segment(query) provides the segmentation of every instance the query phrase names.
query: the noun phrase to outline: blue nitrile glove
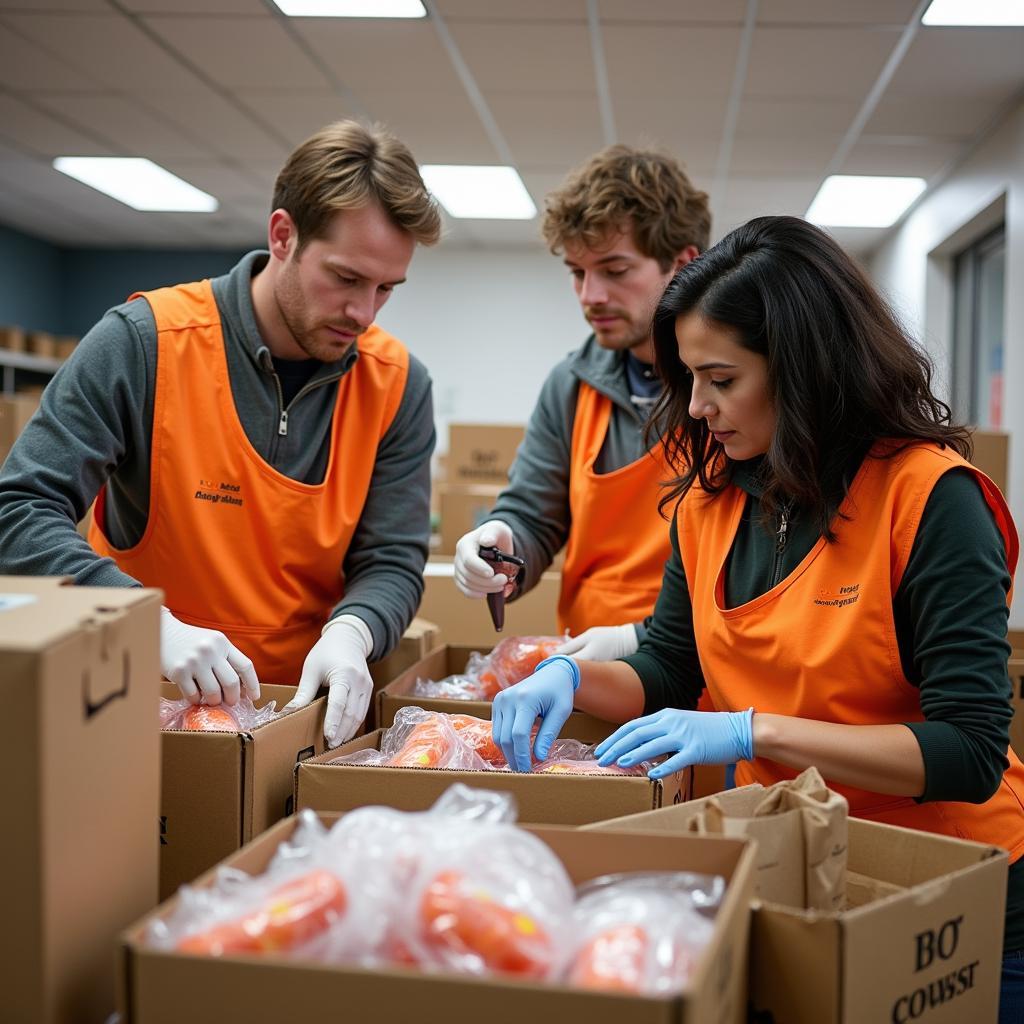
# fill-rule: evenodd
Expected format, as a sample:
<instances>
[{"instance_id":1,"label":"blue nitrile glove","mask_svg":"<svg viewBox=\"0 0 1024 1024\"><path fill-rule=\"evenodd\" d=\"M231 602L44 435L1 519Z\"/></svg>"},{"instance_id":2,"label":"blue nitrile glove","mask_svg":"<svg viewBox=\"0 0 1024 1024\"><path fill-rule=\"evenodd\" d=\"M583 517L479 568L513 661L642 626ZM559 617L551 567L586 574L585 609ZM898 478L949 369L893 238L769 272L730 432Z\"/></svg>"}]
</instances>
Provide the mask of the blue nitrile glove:
<instances>
[{"instance_id":1,"label":"blue nitrile glove","mask_svg":"<svg viewBox=\"0 0 1024 1024\"><path fill-rule=\"evenodd\" d=\"M492 707L492 736L503 752L509 765L514 771L529 772L532 766L530 744L532 727L538 717L542 721L533 747L539 760L545 757L573 708L574 691L579 687L580 669L570 657L556 655L542 661L531 676L501 691L495 696Z\"/></svg>"},{"instance_id":2,"label":"blue nitrile glove","mask_svg":"<svg viewBox=\"0 0 1024 1024\"><path fill-rule=\"evenodd\" d=\"M614 763L627 767L670 753L674 755L648 772L650 778L659 779L694 764L720 764L753 759L752 721L754 708L741 712L709 712L674 709L666 709L624 724L595 748L594 753L602 767Z\"/></svg>"}]
</instances>

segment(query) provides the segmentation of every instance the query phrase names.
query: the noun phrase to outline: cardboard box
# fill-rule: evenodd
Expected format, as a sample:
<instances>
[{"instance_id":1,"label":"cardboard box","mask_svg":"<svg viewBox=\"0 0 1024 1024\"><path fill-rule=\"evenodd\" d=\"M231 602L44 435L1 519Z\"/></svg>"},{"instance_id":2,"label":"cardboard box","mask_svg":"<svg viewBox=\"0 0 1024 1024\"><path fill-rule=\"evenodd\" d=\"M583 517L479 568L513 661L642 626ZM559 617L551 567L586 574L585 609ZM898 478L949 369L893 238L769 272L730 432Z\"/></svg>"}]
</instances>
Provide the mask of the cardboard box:
<instances>
[{"instance_id":1,"label":"cardboard box","mask_svg":"<svg viewBox=\"0 0 1024 1024\"><path fill-rule=\"evenodd\" d=\"M561 583L560 573L544 572L531 592L505 605L505 626L501 633L495 632L485 599L474 600L466 597L455 586L452 560L431 558L424 568L425 588L418 614L438 626L444 643L481 645L487 651L504 636L521 635L557 635L557 606Z\"/></svg>"},{"instance_id":2,"label":"cardboard box","mask_svg":"<svg viewBox=\"0 0 1024 1024\"><path fill-rule=\"evenodd\" d=\"M993 847L850 817L846 909L838 912L809 911L757 900L752 908L750 997L754 1011L775 1024L863 1024L870 1021L910 1022L920 1019L932 1024L958 1024L997 1020L1008 863L1007 852ZM650 833L677 833L691 816L686 805L590 826L588 831L633 829Z\"/></svg>"},{"instance_id":3,"label":"cardboard box","mask_svg":"<svg viewBox=\"0 0 1024 1024\"><path fill-rule=\"evenodd\" d=\"M446 483L437 486L440 522L440 554L453 555L457 543L462 536L488 520L492 509L502 488L496 485L455 485Z\"/></svg>"},{"instance_id":4,"label":"cardboard box","mask_svg":"<svg viewBox=\"0 0 1024 1024\"><path fill-rule=\"evenodd\" d=\"M9 351L25 352L27 345L26 332L20 326L6 326L0 328L0 347Z\"/></svg>"},{"instance_id":5,"label":"cardboard box","mask_svg":"<svg viewBox=\"0 0 1024 1024\"><path fill-rule=\"evenodd\" d=\"M58 336L55 340L55 354L58 359L65 360L75 353L74 352L79 342L79 338L75 336Z\"/></svg>"},{"instance_id":6,"label":"cardboard box","mask_svg":"<svg viewBox=\"0 0 1024 1024\"><path fill-rule=\"evenodd\" d=\"M439 627L434 623L417 616L412 621L401 638L397 647L391 654L369 665L370 673L375 685L375 693L382 687L396 678L440 644L441 638Z\"/></svg>"},{"instance_id":7,"label":"cardboard box","mask_svg":"<svg viewBox=\"0 0 1024 1024\"><path fill-rule=\"evenodd\" d=\"M971 462L994 481L1004 496L1008 496L1008 457L1009 435L1001 432L972 429L972 436L974 451Z\"/></svg>"},{"instance_id":8,"label":"cardboard box","mask_svg":"<svg viewBox=\"0 0 1024 1024\"><path fill-rule=\"evenodd\" d=\"M684 994L670 998L647 998L589 992L565 986L498 978L477 979L441 973L429 974L410 969L375 969L296 962L281 956L206 958L150 949L142 941L150 920L173 912L172 900L123 934L120 961L123 1024L225 1024L226 1020L258 1024L278 1024L298 1018L325 1019L341 1014L364 1016L378 1024L446 1024L480 1018L491 1024L521 1024L525 1021L587 1022L591 1024L740 1024L746 1020L748 916L753 850L743 841L729 838L656 835L639 840L630 834L595 834L548 826L528 828L560 857L572 881L578 884L606 874L626 871L687 870L724 875L728 884L710 943ZM292 833L294 821L284 821L224 863L253 874L264 870L278 845ZM321 815L327 825L337 817Z\"/></svg>"},{"instance_id":9,"label":"cardboard box","mask_svg":"<svg viewBox=\"0 0 1024 1024\"><path fill-rule=\"evenodd\" d=\"M295 766L295 807L326 811L348 811L363 806L379 804L403 810L427 810L452 783L461 782L475 788L511 792L515 797L520 821L535 823L577 825L659 808L689 799L692 775L688 769L656 782L644 776L556 775L443 769L379 767L326 763L335 757L365 749L379 749L383 730L377 730ZM581 738L571 736L571 719L560 733L565 738Z\"/></svg>"},{"instance_id":10,"label":"cardboard box","mask_svg":"<svg viewBox=\"0 0 1024 1024\"><path fill-rule=\"evenodd\" d=\"M32 354L46 358L55 358L57 354L57 340L54 335L43 331L30 331L27 336L27 351Z\"/></svg>"},{"instance_id":11,"label":"cardboard box","mask_svg":"<svg viewBox=\"0 0 1024 1024\"><path fill-rule=\"evenodd\" d=\"M447 482L452 485L493 484L504 485L507 481L509 471L525 433L523 425L508 425L460 423L451 423L449 427L449 442L446 467Z\"/></svg>"},{"instance_id":12,"label":"cardboard box","mask_svg":"<svg viewBox=\"0 0 1024 1024\"><path fill-rule=\"evenodd\" d=\"M18 437L38 408L39 397L16 394L0 398L0 466L4 462Z\"/></svg>"},{"instance_id":13,"label":"cardboard box","mask_svg":"<svg viewBox=\"0 0 1024 1024\"><path fill-rule=\"evenodd\" d=\"M103 1021L115 1006L114 959L118 933L156 903L158 874L159 743L156 707L161 591L137 588L94 588L63 586L61 579L0 577L0 701L3 737L0 746L0 792L5 820L0 865L6 889L0 951L4 982L0 986L0 1020L14 1024L66 1024Z\"/></svg>"},{"instance_id":14,"label":"cardboard box","mask_svg":"<svg viewBox=\"0 0 1024 1024\"><path fill-rule=\"evenodd\" d=\"M245 733L169 731L161 732L162 778L160 805L160 898L165 898L292 811L294 763L325 750L323 732L326 698L321 697L306 707ZM294 696L295 687L262 685L258 707L276 699L279 710ZM162 695L174 700L180 696L176 686L165 682Z\"/></svg>"}]
</instances>

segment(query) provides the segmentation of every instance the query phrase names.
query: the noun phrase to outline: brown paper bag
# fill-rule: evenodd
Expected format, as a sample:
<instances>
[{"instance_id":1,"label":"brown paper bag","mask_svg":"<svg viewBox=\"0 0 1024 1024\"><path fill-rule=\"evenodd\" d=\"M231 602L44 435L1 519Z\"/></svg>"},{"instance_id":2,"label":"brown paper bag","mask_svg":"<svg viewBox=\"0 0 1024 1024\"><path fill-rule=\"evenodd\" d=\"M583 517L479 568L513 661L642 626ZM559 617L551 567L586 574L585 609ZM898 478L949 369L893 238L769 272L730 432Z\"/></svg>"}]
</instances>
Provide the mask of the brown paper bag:
<instances>
[{"instance_id":1,"label":"brown paper bag","mask_svg":"<svg viewBox=\"0 0 1024 1024\"><path fill-rule=\"evenodd\" d=\"M757 840L758 846L755 891L762 900L805 909L841 910L844 904L847 855L847 803L844 797L828 789L818 770L812 767L793 780L778 783L768 788L747 787L722 793L705 801L703 807L688 823L690 831L749 836Z\"/></svg>"}]
</instances>

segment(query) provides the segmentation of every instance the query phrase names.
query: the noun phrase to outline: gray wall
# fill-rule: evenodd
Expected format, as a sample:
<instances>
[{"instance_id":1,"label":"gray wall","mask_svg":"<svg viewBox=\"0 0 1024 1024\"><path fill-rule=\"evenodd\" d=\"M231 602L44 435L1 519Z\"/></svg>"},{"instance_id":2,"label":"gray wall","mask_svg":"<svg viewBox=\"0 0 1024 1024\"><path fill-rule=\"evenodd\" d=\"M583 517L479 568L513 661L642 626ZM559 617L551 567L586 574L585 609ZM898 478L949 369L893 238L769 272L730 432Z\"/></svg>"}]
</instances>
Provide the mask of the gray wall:
<instances>
[{"instance_id":1,"label":"gray wall","mask_svg":"<svg viewBox=\"0 0 1024 1024\"><path fill-rule=\"evenodd\" d=\"M0 225L0 325L13 324L59 334L83 335L109 307L124 301L131 292L215 276L228 270L242 256L241 250L154 250L68 249Z\"/></svg>"}]
</instances>

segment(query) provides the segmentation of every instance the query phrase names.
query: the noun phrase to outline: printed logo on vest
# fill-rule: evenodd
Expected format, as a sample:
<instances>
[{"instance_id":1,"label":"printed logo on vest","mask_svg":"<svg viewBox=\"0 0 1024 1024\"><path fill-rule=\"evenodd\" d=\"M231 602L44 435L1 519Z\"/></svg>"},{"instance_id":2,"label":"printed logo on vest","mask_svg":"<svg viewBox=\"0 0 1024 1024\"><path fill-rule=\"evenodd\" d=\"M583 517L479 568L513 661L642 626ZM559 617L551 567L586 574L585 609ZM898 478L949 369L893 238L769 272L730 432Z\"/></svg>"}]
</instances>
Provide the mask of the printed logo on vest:
<instances>
[{"instance_id":1,"label":"printed logo on vest","mask_svg":"<svg viewBox=\"0 0 1024 1024\"><path fill-rule=\"evenodd\" d=\"M220 504L240 507L244 505L244 500L241 495L240 485L224 481L201 479L194 495L194 499L215 505Z\"/></svg>"},{"instance_id":2,"label":"printed logo on vest","mask_svg":"<svg viewBox=\"0 0 1024 1024\"><path fill-rule=\"evenodd\" d=\"M813 601L815 605L838 608L854 604L860 599L860 583L848 585L840 586L837 591L832 591L827 588L820 588Z\"/></svg>"}]
</instances>

